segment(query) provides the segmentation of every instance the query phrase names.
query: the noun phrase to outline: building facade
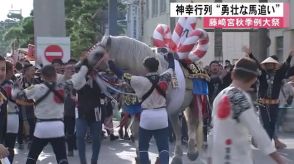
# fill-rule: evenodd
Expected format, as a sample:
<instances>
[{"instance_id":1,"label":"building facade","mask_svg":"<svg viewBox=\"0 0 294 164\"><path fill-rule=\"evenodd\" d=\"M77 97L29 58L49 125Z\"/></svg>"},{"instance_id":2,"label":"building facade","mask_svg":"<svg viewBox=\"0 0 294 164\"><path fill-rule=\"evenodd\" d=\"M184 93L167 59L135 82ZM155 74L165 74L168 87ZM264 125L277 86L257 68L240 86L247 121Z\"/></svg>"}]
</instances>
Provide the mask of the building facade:
<instances>
[{"instance_id":1,"label":"building facade","mask_svg":"<svg viewBox=\"0 0 294 164\"><path fill-rule=\"evenodd\" d=\"M269 30L269 36L271 40L271 44L269 48L269 55L276 55L279 57L280 61L282 61L286 60L287 56L288 56L290 51L293 50L294 50L294 9L294 1L292 0L269 0L269 2L287 2L289 5L290 10L289 15L289 19L288 21L289 27L284 29L273 29Z\"/></svg>"},{"instance_id":2,"label":"building facade","mask_svg":"<svg viewBox=\"0 0 294 164\"><path fill-rule=\"evenodd\" d=\"M209 48L207 54L201 60L204 65L208 65L211 61L216 60L223 62L226 60L233 62L244 56L242 52L242 47L250 45L250 32L222 32L216 35L215 32L209 32L209 39L210 37ZM157 24L167 24L173 29L177 20L176 18L171 18L169 4L172 2L188 2L185 0L139 0L141 11L142 17L137 21L142 22L138 27L141 31L139 39L147 44L152 47L152 39L153 32ZM281 59L285 59L286 54L287 55L291 48L294 48L294 21L290 21L290 27L286 29L275 29L269 30L269 37L271 40L271 44L269 48L267 56L276 54ZM193 2L201 2L212 3L216 0L193 0ZM282 2L288 2L290 4L290 8L294 9L294 1L290 0L283 0ZM197 23L197 28L203 28L201 18ZM294 14L294 10L290 11L290 20L294 20L293 16ZM242 2L258 2L258 0L242 0ZM236 2L236 0L222 0L222 2ZM281 2L280 0L269 0L269 2ZM220 49L217 47L221 47Z\"/></svg>"},{"instance_id":3,"label":"building facade","mask_svg":"<svg viewBox=\"0 0 294 164\"><path fill-rule=\"evenodd\" d=\"M141 4L139 0L131 0L127 2L127 36L128 36L135 39L140 40L142 39L142 33L141 31L142 27L141 23L142 21L142 17L141 13L142 9L141 8Z\"/></svg>"}]
</instances>

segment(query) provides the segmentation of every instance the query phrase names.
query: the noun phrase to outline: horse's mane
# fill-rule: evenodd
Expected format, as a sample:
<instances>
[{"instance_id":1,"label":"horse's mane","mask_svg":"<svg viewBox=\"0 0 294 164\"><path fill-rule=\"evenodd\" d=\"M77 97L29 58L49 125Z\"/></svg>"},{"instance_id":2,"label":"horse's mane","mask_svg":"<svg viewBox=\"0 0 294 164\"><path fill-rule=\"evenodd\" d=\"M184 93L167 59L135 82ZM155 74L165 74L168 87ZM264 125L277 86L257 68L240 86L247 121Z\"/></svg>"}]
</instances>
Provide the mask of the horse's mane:
<instances>
[{"instance_id":1,"label":"horse's mane","mask_svg":"<svg viewBox=\"0 0 294 164\"><path fill-rule=\"evenodd\" d=\"M142 75L144 72L143 61L145 57L150 56L154 56L158 58L161 62L159 63L163 63L164 59L161 57L155 54L152 50L147 44L125 36L107 36L109 37L105 37L101 40L100 44L106 47L106 49L113 59L118 66L131 73L137 75ZM162 68L160 67L158 72L162 72Z\"/></svg>"}]
</instances>

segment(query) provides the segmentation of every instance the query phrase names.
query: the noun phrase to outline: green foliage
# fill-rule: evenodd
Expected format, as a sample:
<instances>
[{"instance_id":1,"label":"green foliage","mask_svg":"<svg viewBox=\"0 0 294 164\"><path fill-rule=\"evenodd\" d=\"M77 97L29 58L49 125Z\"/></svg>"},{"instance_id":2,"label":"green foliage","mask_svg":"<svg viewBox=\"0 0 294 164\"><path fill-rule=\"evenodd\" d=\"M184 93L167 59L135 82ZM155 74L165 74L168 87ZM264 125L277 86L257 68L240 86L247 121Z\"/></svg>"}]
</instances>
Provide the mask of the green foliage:
<instances>
[{"instance_id":1,"label":"green foliage","mask_svg":"<svg viewBox=\"0 0 294 164\"><path fill-rule=\"evenodd\" d=\"M105 32L105 25L107 21L106 15L108 6L108 0L65 0L66 28L66 35L71 37L71 50L73 58L78 58L82 52L87 50L94 44L101 39ZM4 54L13 46L15 49L21 47L26 47L30 43L34 44L34 35L33 14L33 10L30 17L23 18L21 15L17 14L10 13L7 20L0 22L0 53ZM118 19L124 19L126 12L126 6L118 2ZM125 25L118 24L118 34L124 34L125 29Z\"/></svg>"},{"instance_id":2,"label":"green foliage","mask_svg":"<svg viewBox=\"0 0 294 164\"><path fill-rule=\"evenodd\" d=\"M1 29L0 30L0 52L2 56L11 50L9 49L26 48L29 43L33 43L34 35L33 17L31 17L23 18L21 14L15 13L10 13L6 16L9 18L4 21L1 21L0 24Z\"/></svg>"},{"instance_id":3,"label":"green foliage","mask_svg":"<svg viewBox=\"0 0 294 164\"><path fill-rule=\"evenodd\" d=\"M87 51L91 46L101 39L105 32L105 24L107 23L107 19L105 13L107 13L108 4L108 0L65 0L66 26L67 36L70 36L71 40L71 44L72 54L73 57L78 58L83 51ZM126 10L126 6L118 2L118 20L125 16ZM125 32L125 26L118 25L118 33L121 34Z\"/></svg>"},{"instance_id":4,"label":"green foliage","mask_svg":"<svg viewBox=\"0 0 294 164\"><path fill-rule=\"evenodd\" d=\"M66 0L65 2L66 22L66 26L67 36L70 36L71 40L71 44L72 54L73 57L78 58L82 52L88 50L92 45L96 43L98 38L100 39L103 35L104 31L100 27L103 23L103 17L96 17L98 12L102 11L103 9L107 7L107 1L103 0Z\"/></svg>"}]
</instances>

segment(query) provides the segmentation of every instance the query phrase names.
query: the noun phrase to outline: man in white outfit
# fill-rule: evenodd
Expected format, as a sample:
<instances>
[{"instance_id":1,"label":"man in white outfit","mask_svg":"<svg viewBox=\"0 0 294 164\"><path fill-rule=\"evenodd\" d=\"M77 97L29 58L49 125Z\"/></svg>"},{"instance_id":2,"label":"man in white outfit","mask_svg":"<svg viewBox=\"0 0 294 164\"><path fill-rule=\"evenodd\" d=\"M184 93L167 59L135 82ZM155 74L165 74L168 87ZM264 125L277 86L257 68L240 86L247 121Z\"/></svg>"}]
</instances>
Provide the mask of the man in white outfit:
<instances>
[{"instance_id":1,"label":"man in white outfit","mask_svg":"<svg viewBox=\"0 0 294 164\"><path fill-rule=\"evenodd\" d=\"M57 164L68 164L67 158L66 156L64 126L63 120L64 112L64 95L68 95L71 89L79 89L84 86L86 82L85 77L89 69L85 66L82 66L79 72L73 75L71 79L63 82L64 77L57 76L55 68L51 64L43 67L41 72L44 83L34 85L24 90L19 90L19 84L16 83L13 89L12 94L13 97L30 99L34 100L35 107L34 113L37 119L32 145L28 154L27 164L35 164L37 161L39 155L45 146L49 143L53 146L53 150L56 156Z\"/></svg>"},{"instance_id":2,"label":"man in white outfit","mask_svg":"<svg viewBox=\"0 0 294 164\"><path fill-rule=\"evenodd\" d=\"M275 161L279 164L285 164L284 160L276 151L264 129L259 122L257 116L254 111L254 107L249 95L246 92L257 79L259 74L257 64L249 58L241 58L236 64L232 72L232 84L219 93L215 99L213 104L213 128L209 137L209 162L212 164L253 164L253 160L251 154L251 146L248 135L252 135L259 149L261 149L265 154L270 156Z\"/></svg>"}]
</instances>

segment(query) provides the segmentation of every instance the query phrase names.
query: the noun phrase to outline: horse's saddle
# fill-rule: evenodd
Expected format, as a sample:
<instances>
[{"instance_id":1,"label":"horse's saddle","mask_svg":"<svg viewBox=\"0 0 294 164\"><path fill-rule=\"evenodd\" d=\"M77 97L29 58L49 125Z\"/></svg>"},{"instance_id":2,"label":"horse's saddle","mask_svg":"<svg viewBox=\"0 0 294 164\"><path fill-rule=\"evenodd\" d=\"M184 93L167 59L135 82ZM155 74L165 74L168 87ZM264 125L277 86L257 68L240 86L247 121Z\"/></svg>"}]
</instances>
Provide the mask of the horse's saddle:
<instances>
[{"instance_id":1,"label":"horse's saddle","mask_svg":"<svg viewBox=\"0 0 294 164\"><path fill-rule=\"evenodd\" d=\"M191 90L193 89L193 79L202 79L208 81L210 81L210 78L207 72L203 69L199 67L194 63L191 63L189 64L181 62L181 65L180 63L182 70L183 70L186 81L186 89Z\"/></svg>"}]
</instances>

